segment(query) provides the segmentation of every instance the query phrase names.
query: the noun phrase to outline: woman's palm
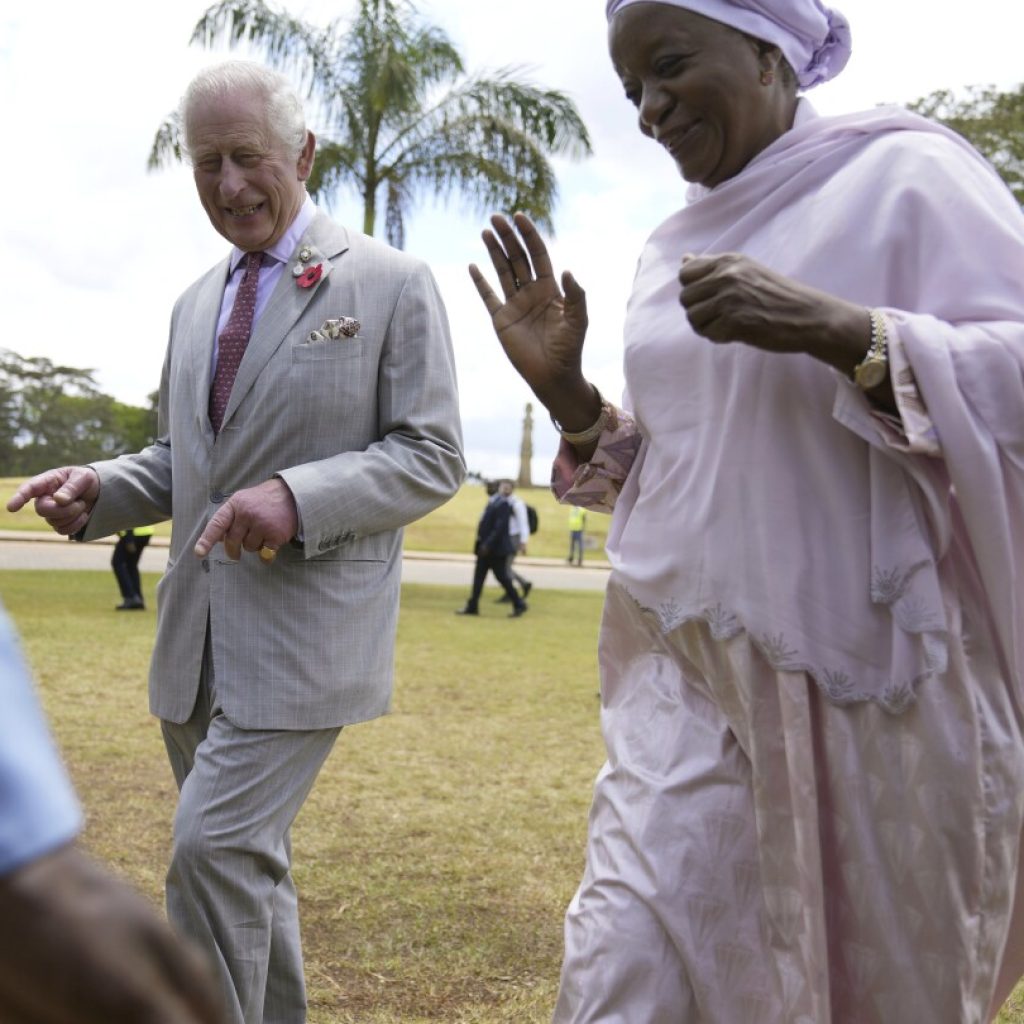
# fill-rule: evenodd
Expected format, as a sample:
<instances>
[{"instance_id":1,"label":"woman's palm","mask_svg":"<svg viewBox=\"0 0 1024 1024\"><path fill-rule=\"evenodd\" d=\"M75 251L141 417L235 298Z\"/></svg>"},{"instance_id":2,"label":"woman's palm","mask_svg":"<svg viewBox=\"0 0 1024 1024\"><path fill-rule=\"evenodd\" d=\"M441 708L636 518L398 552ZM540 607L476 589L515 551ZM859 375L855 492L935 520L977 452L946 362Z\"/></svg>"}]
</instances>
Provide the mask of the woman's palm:
<instances>
[{"instance_id":1,"label":"woman's palm","mask_svg":"<svg viewBox=\"0 0 1024 1024\"><path fill-rule=\"evenodd\" d=\"M587 325L585 294L569 273L562 274L563 294L553 274L546 247L527 218L517 214L516 221L525 247L504 218L493 218L496 233L484 232L484 238L504 296L504 301L493 291L477 267L472 265L469 272L492 319L493 327L510 361L533 390L541 397L564 381L580 374L581 356Z\"/></svg>"},{"instance_id":2,"label":"woman's palm","mask_svg":"<svg viewBox=\"0 0 1024 1024\"><path fill-rule=\"evenodd\" d=\"M492 315L494 329L509 359L515 368L533 389L542 391L568 375L579 371L586 321L585 310L562 295L551 277L525 285Z\"/></svg>"}]
</instances>

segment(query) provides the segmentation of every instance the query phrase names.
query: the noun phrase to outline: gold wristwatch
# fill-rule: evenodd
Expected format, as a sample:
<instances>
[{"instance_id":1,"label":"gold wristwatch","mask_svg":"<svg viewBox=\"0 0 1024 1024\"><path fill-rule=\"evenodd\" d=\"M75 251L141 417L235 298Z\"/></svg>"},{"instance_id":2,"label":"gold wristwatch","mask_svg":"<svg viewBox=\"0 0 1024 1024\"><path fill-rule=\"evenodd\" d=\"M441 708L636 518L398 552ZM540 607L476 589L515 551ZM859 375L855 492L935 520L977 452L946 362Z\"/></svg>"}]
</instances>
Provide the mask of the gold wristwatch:
<instances>
[{"instance_id":1,"label":"gold wristwatch","mask_svg":"<svg viewBox=\"0 0 1024 1024\"><path fill-rule=\"evenodd\" d=\"M872 390L884 382L888 373L888 336L884 314L873 308L870 312L871 332L871 341L870 346L864 358L853 370L853 381L864 391Z\"/></svg>"}]
</instances>

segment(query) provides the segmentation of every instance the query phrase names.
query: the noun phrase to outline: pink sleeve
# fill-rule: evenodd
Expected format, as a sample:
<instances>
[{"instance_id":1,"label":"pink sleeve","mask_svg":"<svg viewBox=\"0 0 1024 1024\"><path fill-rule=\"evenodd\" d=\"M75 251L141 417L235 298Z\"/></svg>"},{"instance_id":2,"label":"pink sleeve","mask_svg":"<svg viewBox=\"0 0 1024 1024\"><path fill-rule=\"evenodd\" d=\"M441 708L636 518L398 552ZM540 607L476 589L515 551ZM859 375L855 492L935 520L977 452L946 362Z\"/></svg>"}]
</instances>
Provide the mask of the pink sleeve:
<instances>
[{"instance_id":1,"label":"pink sleeve","mask_svg":"<svg viewBox=\"0 0 1024 1024\"><path fill-rule=\"evenodd\" d=\"M596 451L588 462L580 463L576 449L563 439L553 464L551 486L554 495L560 502L599 512L610 513L639 450L642 438L639 428L629 414L605 401L608 419L604 430L598 439Z\"/></svg>"}]
</instances>

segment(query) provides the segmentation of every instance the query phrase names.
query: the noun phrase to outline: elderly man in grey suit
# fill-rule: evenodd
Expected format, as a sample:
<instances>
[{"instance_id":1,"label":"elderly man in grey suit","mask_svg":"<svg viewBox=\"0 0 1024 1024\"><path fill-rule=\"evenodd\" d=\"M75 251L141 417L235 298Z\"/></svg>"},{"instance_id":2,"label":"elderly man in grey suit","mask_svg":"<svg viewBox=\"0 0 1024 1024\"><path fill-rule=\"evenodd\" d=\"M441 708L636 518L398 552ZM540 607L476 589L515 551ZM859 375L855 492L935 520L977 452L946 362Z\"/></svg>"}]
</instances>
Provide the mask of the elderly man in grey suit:
<instances>
[{"instance_id":1,"label":"elderly man in grey suit","mask_svg":"<svg viewBox=\"0 0 1024 1024\"><path fill-rule=\"evenodd\" d=\"M184 95L181 122L200 200L215 229L234 245L229 255L184 292L173 311L160 392L160 438L143 452L92 466L54 469L23 485L8 504L13 510L30 500L58 532L86 540L174 516L168 570L157 588L158 622L150 676L151 709L159 719L180 794L166 891L171 921L213 955L237 1024L301 1024L306 1014L296 895L290 872L290 828L342 726L380 716L389 705L399 591L401 528L450 498L464 475L453 356L444 307L425 264L334 223L316 208L304 190L316 148L297 97L284 78L257 64L233 61L201 71Z\"/></svg>"}]
</instances>

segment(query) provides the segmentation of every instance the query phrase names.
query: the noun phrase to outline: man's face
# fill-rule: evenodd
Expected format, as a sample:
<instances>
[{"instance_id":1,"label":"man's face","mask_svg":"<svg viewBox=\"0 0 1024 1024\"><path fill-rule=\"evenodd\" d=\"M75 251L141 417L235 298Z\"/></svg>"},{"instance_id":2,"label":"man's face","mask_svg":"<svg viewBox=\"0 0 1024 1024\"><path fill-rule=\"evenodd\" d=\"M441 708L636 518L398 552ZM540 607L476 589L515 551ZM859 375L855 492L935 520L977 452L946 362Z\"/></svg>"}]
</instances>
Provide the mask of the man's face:
<instances>
[{"instance_id":1,"label":"man's face","mask_svg":"<svg viewBox=\"0 0 1024 1024\"><path fill-rule=\"evenodd\" d=\"M272 247L283 235L301 208L305 195L304 183L312 166L315 143L312 133L307 133L306 143L297 157L288 151L268 125L262 99L241 91L199 103L192 113L190 137L194 179L201 202L214 228L224 237L244 251L261 251Z\"/></svg>"},{"instance_id":2,"label":"man's face","mask_svg":"<svg viewBox=\"0 0 1024 1024\"><path fill-rule=\"evenodd\" d=\"M503 496L507 497L512 493L513 487L511 483L507 481L502 481L499 486L499 493Z\"/></svg>"}]
</instances>

